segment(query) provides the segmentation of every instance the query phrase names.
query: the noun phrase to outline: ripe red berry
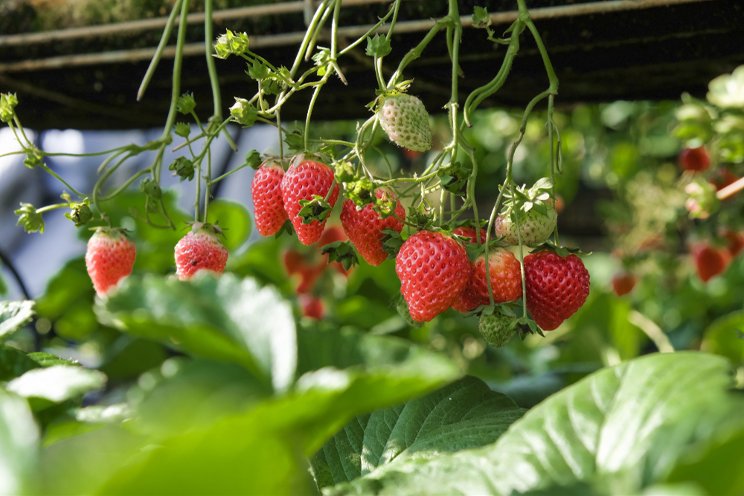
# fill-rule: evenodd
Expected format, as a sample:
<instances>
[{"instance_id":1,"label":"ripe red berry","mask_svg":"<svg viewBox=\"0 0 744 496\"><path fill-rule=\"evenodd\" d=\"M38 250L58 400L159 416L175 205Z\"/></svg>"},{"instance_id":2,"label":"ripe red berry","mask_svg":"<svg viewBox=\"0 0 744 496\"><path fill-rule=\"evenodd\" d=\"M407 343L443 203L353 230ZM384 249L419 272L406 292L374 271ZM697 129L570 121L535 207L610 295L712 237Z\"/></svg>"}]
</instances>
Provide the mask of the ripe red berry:
<instances>
[{"instance_id":1,"label":"ripe red berry","mask_svg":"<svg viewBox=\"0 0 744 496\"><path fill-rule=\"evenodd\" d=\"M694 148L684 148L680 153L678 159L679 166L684 170L698 172L703 171L709 168L711 160L708 151L702 146Z\"/></svg>"},{"instance_id":2,"label":"ripe red berry","mask_svg":"<svg viewBox=\"0 0 744 496\"><path fill-rule=\"evenodd\" d=\"M724 272L728 265L730 257L727 251L719 249L705 243L694 245L692 252L697 274L704 283L712 278Z\"/></svg>"},{"instance_id":3,"label":"ripe red berry","mask_svg":"<svg viewBox=\"0 0 744 496\"><path fill-rule=\"evenodd\" d=\"M176 245L174 251L177 277L181 280L188 280L201 270L207 270L217 273L222 273L225 268L228 256L228 252L218 239L214 228L206 226L197 227L182 238Z\"/></svg>"},{"instance_id":4,"label":"ripe red berry","mask_svg":"<svg viewBox=\"0 0 744 496\"><path fill-rule=\"evenodd\" d=\"M471 226L460 226L453 229L453 234L461 236L468 239L470 243L478 243L475 228ZM486 235L486 230L482 227L480 230L480 244L485 243Z\"/></svg>"},{"instance_id":5,"label":"ripe red berry","mask_svg":"<svg viewBox=\"0 0 744 496\"><path fill-rule=\"evenodd\" d=\"M636 276L630 272L622 271L614 275L611 282L613 290L617 296L622 296L631 292L634 288L637 281Z\"/></svg>"},{"instance_id":6,"label":"ripe red berry","mask_svg":"<svg viewBox=\"0 0 744 496\"><path fill-rule=\"evenodd\" d=\"M396 272L401 282L401 293L407 304L412 320L419 322L429 321L450 307L455 299L462 291L469 280L471 268L465 248L457 241L441 233L426 231L419 231L404 242L396 258Z\"/></svg>"},{"instance_id":7,"label":"ripe red berry","mask_svg":"<svg viewBox=\"0 0 744 496\"><path fill-rule=\"evenodd\" d=\"M284 176L284 169L277 162L266 162L256 171L252 183L252 197L254 205L255 222L258 232L264 236L270 236L275 234L280 230L287 218L287 214L284 207L280 185Z\"/></svg>"},{"instance_id":8,"label":"ripe red berry","mask_svg":"<svg viewBox=\"0 0 744 496\"><path fill-rule=\"evenodd\" d=\"M343 228L349 239L364 260L374 266L378 266L388 257L383 247L384 230L388 229L400 232L403 227L405 219L405 210L397 197L393 214L387 217L382 217L374 208L374 204L370 203L359 210L352 200L344 200L342 212L340 216ZM377 198L390 199L394 198L393 193L379 188L375 193Z\"/></svg>"},{"instance_id":9,"label":"ripe red berry","mask_svg":"<svg viewBox=\"0 0 744 496\"><path fill-rule=\"evenodd\" d=\"M489 270L493 295L495 303L504 303L518 300L522 295L521 272L519 262L511 252L502 248L489 251ZM473 272L466 287L452 305L457 311L468 312L481 305L486 305L490 302L487 285L485 256L480 255L473 264Z\"/></svg>"},{"instance_id":10,"label":"ripe red berry","mask_svg":"<svg viewBox=\"0 0 744 496\"><path fill-rule=\"evenodd\" d=\"M335 205L338 195L338 187L334 180L333 170L325 164L310 160L301 160L290 166L283 178L281 184L281 190L284 207L289 219L296 231L300 242L305 245L311 245L319 240L323 232L326 220L314 220L306 224L299 215L301 208L300 200L312 200L315 195L325 198L331 192L327 199L331 207Z\"/></svg>"},{"instance_id":11,"label":"ripe red berry","mask_svg":"<svg viewBox=\"0 0 744 496\"><path fill-rule=\"evenodd\" d=\"M325 307L322 299L314 295L308 294L301 294L299 299L302 315L309 318L317 320L323 318L325 311Z\"/></svg>"},{"instance_id":12,"label":"ripe red berry","mask_svg":"<svg viewBox=\"0 0 744 496\"><path fill-rule=\"evenodd\" d=\"M283 255L282 260L286 271L288 275L292 275L298 272L304 263L304 259L303 255L299 252L293 249L288 249Z\"/></svg>"},{"instance_id":13,"label":"ripe red berry","mask_svg":"<svg viewBox=\"0 0 744 496\"><path fill-rule=\"evenodd\" d=\"M723 237L727 240L727 249L729 254L732 258L737 256L744 248L744 232L739 232L731 230L728 230L723 233Z\"/></svg>"},{"instance_id":14,"label":"ripe red berry","mask_svg":"<svg viewBox=\"0 0 744 496\"><path fill-rule=\"evenodd\" d=\"M123 278L131 274L135 260L136 252L135 246L120 229L99 228L88 241L85 259L87 270L98 296L103 296Z\"/></svg>"},{"instance_id":15,"label":"ripe red berry","mask_svg":"<svg viewBox=\"0 0 744 496\"><path fill-rule=\"evenodd\" d=\"M556 329L561 323L575 313L584 303L589 293L590 279L589 274L579 257L572 254L564 258L553 252L547 251L540 251L526 256L524 260L526 283L527 308L535 322L544 330L548 331Z\"/></svg>"}]
</instances>

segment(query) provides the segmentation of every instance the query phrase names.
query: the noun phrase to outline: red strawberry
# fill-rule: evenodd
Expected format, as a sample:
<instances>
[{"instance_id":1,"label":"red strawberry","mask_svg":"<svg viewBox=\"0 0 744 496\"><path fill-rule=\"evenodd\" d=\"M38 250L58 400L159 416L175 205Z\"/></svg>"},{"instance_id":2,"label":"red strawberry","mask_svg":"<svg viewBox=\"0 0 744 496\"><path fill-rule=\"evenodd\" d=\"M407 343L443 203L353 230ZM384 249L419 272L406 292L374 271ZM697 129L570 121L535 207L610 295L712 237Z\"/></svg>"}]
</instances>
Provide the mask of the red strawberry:
<instances>
[{"instance_id":1,"label":"red strawberry","mask_svg":"<svg viewBox=\"0 0 744 496\"><path fill-rule=\"evenodd\" d=\"M725 250L719 249L704 243L693 246L692 253L696 269L698 275L703 282L706 282L712 278L724 272L727 267L730 260L729 253Z\"/></svg>"},{"instance_id":2,"label":"red strawberry","mask_svg":"<svg viewBox=\"0 0 744 496\"><path fill-rule=\"evenodd\" d=\"M461 236L468 239L472 243L478 243L475 228L471 226L460 226L453 229L453 234ZM486 229L480 228L480 244L485 243L486 233Z\"/></svg>"},{"instance_id":3,"label":"red strawberry","mask_svg":"<svg viewBox=\"0 0 744 496\"><path fill-rule=\"evenodd\" d=\"M88 241L85 259L87 270L98 296L103 296L123 278L131 274L135 260L136 250L134 243L129 240L122 230L116 229L99 228Z\"/></svg>"},{"instance_id":4,"label":"red strawberry","mask_svg":"<svg viewBox=\"0 0 744 496\"><path fill-rule=\"evenodd\" d=\"M701 146L702 147L690 148L685 148L679 153L678 162L682 170L698 172L703 171L709 168L711 160L710 161L710 156L705 148Z\"/></svg>"},{"instance_id":5,"label":"red strawberry","mask_svg":"<svg viewBox=\"0 0 744 496\"><path fill-rule=\"evenodd\" d=\"M489 270L494 300L497 304L514 301L520 298L522 294L520 263L511 252L502 248L489 251ZM481 305L489 304L488 286L487 288L485 256L480 255L473 264L473 271L468 284L452 305L457 310L464 313L472 310Z\"/></svg>"},{"instance_id":6,"label":"red strawberry","mask_svg":"<svg viewBox=\"0 0 744 496\"><path fill-rule=\"evenodd\" d=\"M620 271L613 276L611 283L614 291L617 296L622 296L631 292L633 289L637 281L636 277L632 273L624 271Z\"/></svg>"},{"instance_id":7,"label":"red strawberry","mask_svg":"<svg viewBox=\"0 0 744 496\"><path fill-rule=\"evenodd\" d=\"M288 275L292 275L299 272L301 268L304 263L304 259L303 255L299 252L293 249L288 249L283 255L283 263L286 271Z\"/></svg>"},{"instance_id":8,"label":"red strawberry","mask_svg":"<svg viewBox=\"0 0 744 496\"><path fill-rule=\"evenodd\" d=\"M419 231L404 242L396 258L396 272L401 282L401 293L407 304L412 320L419 322L429 321L450 307L453 302L465 287L470 276L471 267L465 248L455 240L441 233L426 231Z\"/></svg>"},{"instance_id":9,"label":"red strawberry","mask_svg":"<svg viewBox=\"0 0 744 496\"><path fill-rule=\"evenodd\" d=\"M254 205L255 221L256 227L259 233L264 236L270 236L275 234L280 230L287 218L287 214L284 207L280 185L284 176L284 169L276 162L266 162L256 171L252 183L252 197Z\"/></svg>"},{"instance_id":10,"label":"red strawberry","mask_svg":"<svg viewBox=\"0 0 744 496\"><path fill-rule=\"evenodd\" d=\"M727 249L729 253L732 258L737 256L744 248L744 233L731 230L728 230L723 233L723 237L727 240Z\"/></svg>"},{"instance_id":11,"label":"red strawberry","mask_svg":"<svg viewBox=\"0 0 744 496\"><path fill-rule=\"evenodd\" d=\"M281 190L284 207L289 219L294 227L301 243L305 245L310 245L318 241L323 232L325 225L325 221L314 220L306 224L299 215L301 208L300 200L312 200L315 195L325 198L332 187L328 202L332 208L335 204L338 197L338 187L335 183L333 170L325 164L310 160L302 160L293 164L284 175L281 184Z\"/></svg>"},{"instance_id":12,"label":"red strawberry","mask_svg":"<svg viewBox=\"0 0 744 496\"><path fill-rule=\"evenodd\" d=\"M352 200L344 200L342 212L340 217L344 231L353 245L365 261L374 266L380 265L387 257L382 243L384 236L383 230L390 229L399 232L403 229L405 218L405 210L400 201L396 198L395 209L392 215L383 218L374 208L374 204L370 203L359 210ZM375 193L377 198L390 199L394 198L393 193L382 189L377 189Z\"/></svg>"},{"instance_id":13,"label":"red strawberry","mask_svg":"<svg viewBox=\"0 0 744 496\"><path fill-rule=\"evenodd\" d=\"M565 320L575 313L584 303L589 293L590 277L580 258L572 254L564 258L553 252L547 251L539 251L526 256L524 260L526 283L527 308L535 322L544 330L548 331L556 328Z\"/></svg>"},{"instance_id":14,"label":"red strawberry","mask_svg":"<svg viewBox=\"0 0 744 496\"><path fill-rule=\"evenodd\" d=\"M228 256L228 252L218 239L215 228L207 225L195 225L193 230L185 236L176 244L174 253L176 266L176 275L181 280L188 280L201 270L208 270L220 274L224 271Z\"/></svg>"},{"instance_id":15,"label":"red strawberry","mask_svg":"<svg viewBox=\"0 0 744 496\"><path fill-rule=\"evenodd\" d=\"M735 182L739 179L732 171L727 168L719 168L711 179L711 181L714 185L718 191Z\"/></svg>"},{"instance_id":16,"label":"red strawberry","mask_svg":"<svg viewBox=\"0 0 744 496\"><path fill-rule=\"evenodd\" d=\"M302 315L309 318L317 320L323 318L325 311L323 300L316 296L308 294L302 294L300 297L300 304Z\"/></svg>"}]
</instances>

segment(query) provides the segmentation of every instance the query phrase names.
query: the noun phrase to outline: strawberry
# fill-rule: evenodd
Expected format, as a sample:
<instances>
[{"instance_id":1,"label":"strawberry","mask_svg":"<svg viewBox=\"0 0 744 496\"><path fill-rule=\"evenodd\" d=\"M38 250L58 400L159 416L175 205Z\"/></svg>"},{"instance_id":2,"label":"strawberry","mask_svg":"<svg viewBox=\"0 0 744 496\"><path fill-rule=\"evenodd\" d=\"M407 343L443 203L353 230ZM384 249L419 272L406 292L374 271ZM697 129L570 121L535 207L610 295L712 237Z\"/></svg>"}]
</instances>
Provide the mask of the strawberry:
<instances>
[{"instance_id":1,"label":"strawberry","mask_svg":"<svg viewBox=\"0 0 744 496\"><path fill-rule=\"evenodd\" d=\"M744 248L744 232L739 232L732 230L726 230L723 235L727 242L727 249L729 254L732 258L737 256Z\"/></svg>"},{"instance_id":2,"label":"strawberry","mask_svg":"<svg viewBox=\"0 0 744 496\"><path fill-rule=\"evenodd\" d=\"M98 228L88 241L85 259L87 271L98 296L103 296L123 278L131 274L135 260L136 250L134 243L128 239L122 230L118 229Z\"/></svg>"},{"instance_id":3,"label":"strawberry","mask_svg":"<svg viewBox=\"0 0 744 496\"><path fill-rule=\"evenodd\" d=\"M350 200L345 200L340 218L344 231L362 258L371 265L378 266L388 257L383 247L384 229L390 229L401 233L405 219L405 210L400 202L391 192L378 188L375 193L377 198L388 199L395 199L395 209L391 216L384 217L374 209L375 204L369 203L360 209Z\"/></svg>"},{"instance_id":4,"label":"strawberry","mask_svg":"<svg viewBox=\"0 0 744 496\"><path fill-rule=\"evenodd\" d=\"M217 238L218 231L215 227L205 224L195 224L194 229L178 241L174 251L177 277L181 280L188 280L201 270L208 270L219 274L224 271L228 256L228 251Z\"/></svg>"},{"instance_id":5,"label":"strawberry","mask_svg":"<svg viewBox=\"0 0 744 496\"><path fill-rule=\"evenodd\" d=\"M505 315L482 315L479 320L479 332L486 342L494 347L503 347L513 337L516 332L516 319Z\"/></svg>"},{"instance_id":6,"label":"strawberry","mask_svg":"<svg viewBox=\"0 0 744 496\"><path fill-rule=\"evenodd\" d=\"M478 242L475 228L471 226L460 226L453 229L453 234L463 237L468 239L470 243L476 244ZM480 230L480 244L485 243L486 235L486 230L482 228Z\"/></svg>"},{"instance_id":7,"label":"strawberry","mask_svg":"<svg viewBox=\"0 0 744 496\"><path fill-rule=\"evenodd\" d=\"M404 242L396 258L396 272L401 282L401 293L407 304L412 320L419 322L427 322L450 307L453 302L465 287L470 276L471 266L465 249L459 242L441 233L428 231L419 231Z\"/></svg>"},{"instance_id":8,"label":"strawberry","mask_svg":"<svg viewBox=\"0 0 744 496\"><path fill-rule=\"evenodd\" d=\"M338 197L339 189L335 183L333 170L325 164L311 160L300 160L291 165L281 181L281 190L284 207L289 219L294 227L301 243L305 245L311 245L319 240L325 227L327 213L319 212L316 219L306 223L300 215L303 205L299 202L312 200L317 196L322 198L321 202L325 203L326 196L330 193L327 199L327 206L333 207Z\"/></svg>"},{"instance_id":9,"label":"strawberry","mask_svg":"<svg viewBox=\"0 0 744 496\"><path fill-rule=\"evenodd\" d=\"M385 97L377 113L381 126L391 141L401 147L416 152L426 152L432 147L432 135L429 120L429 116L422 101L414 96L406 94L399 94Z\"/></svg>"},{"instance_id":10,"label":"strawberry","mask_svg":"<svg viewBox=\"0 0 744 496\"><path fill-rule=\"evenodd\" d=\"M502 248L489 251L489 270L493 295L495 303L502 303L514 301L520 298L522 294L521 273L519 262L511 252ZM480 255L473 264L473 270L468 283L463 291L454 302L452 306L457 310L464 313L472 310L481 305L486 305L490 302L487 285L485 256Z\"/></svg>"},{"instance_id":11,"label":"strawberry","mask_svg":"<svg viewBox=\"0 0 744 496\"><path fill-rule=\"evenodd\" d=\"M631 292L633 289L637 281L636 277L632 273L624 271L620 271L614 275L611 282L613 290L617 296L622 296Z\"/></svg>"},{"instance_id":12,"label":"strawberry","mask_svg":"<svg viewBox=\"0 0 744 496\"><path fill-rule=\"evenodd\" d=\"M692 148L685 148L679 153L678 160L679 165L683 170L697 172L704 171L710 167L711 160L708 151L703 146Z\"/></svg>"},{"instance_id":13,"label":"strawberry","mask_svg":"<svg viewBox=\"0 0 744 496\"><path fill-rule=\"evenodd\" d=\"M252 183L252 197L254 205L255 222L258 232L263 236L270 236L276 234L282 227L288 217L283 204L281 188L281 183L284 176L284 169L276 162L265 162L255 173Z\"/></svg>"},{"instance_id":14,"label":"strawberry","mask_svg":"<svg viewBox=\"0 0 744 496\"><path fill-rule=\"evenodd\" d=\"M524 263L526 282L526 305L534 321L544 330L548 331L556 328L565 320L575 313L584 303L589 293L590 277L580 258L573 254L563 257L551 251L538 251L525 256Z\"/></svg>"},{"instance_id":15,"label":"strawberry","mask_svg":"<svg viewBox=\"0 0 744 496\"><path fill-rule=\"evenodd\" d=\"M299 272L304 263L304 258L302 254L296 250L290 249L284 252L282 260L286 271L288 275L292 275Z\"/></svg>"},{"instance_id":16,"label":"strawberry","mask_svg":"<svg viewBox=\"0 0 744 496\"><path fill-rule=\"evenodd\" d=\"M515 191L506 193L505 209L497 218L495 224L495 234L511 245L517 245L521 241L524 246L536 246L545 242L556 228L557 220L557 214L554 201L549 197L552 184L548 179L544 178L538 181L529 189L523 186L515 189Z\"/></svg>"},{"instance_id":17,"label":"strawberry","mask_svg":"<svg viewBox=\"0 0 744 496\"><path fill-rule=\"evenodd\" d=\"M300 306L302 315L309 318L318 320L324 317L325 309L323 300L316 296L308 294L302 294L300 297Z\"/></svg>"},{"instance_id":18,"label":"strawberry","mask_svg":"<svg viewBox=\"0 0 744 496\"><path fill-rule=\"evenodd\" d=\"M701 243L692 247L692 254L695 265L696 271L700 279L705 282L725 271L730 261L730 256L728 251L714 247L705 243Z\"/></svg>"}]
</instances>

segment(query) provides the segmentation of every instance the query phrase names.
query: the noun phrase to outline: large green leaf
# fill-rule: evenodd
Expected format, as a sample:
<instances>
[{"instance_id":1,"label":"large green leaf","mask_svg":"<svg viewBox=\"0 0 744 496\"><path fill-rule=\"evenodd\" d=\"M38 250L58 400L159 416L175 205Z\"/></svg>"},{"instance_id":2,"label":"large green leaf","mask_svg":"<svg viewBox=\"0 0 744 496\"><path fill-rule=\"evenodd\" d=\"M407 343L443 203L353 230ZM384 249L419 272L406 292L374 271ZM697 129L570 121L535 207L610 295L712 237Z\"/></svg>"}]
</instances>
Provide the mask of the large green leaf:
<instances>
[{"instance_id":1,"label":"large green leaf","mask_svg":"<svg viewBox=\"0 0 744 496\"><path fill-rule=\"evenodd\" d=\"M20 398L10 395L0 388L0 495L15 495L24 494L30 490L28 485L36 463L38 436L38 429L26 402Z\"/></svg>"},{"instance_id":2,"label":"large green leaf","mask_svg":"<svg viewBox=\"0 0 744 496\"><path fill-rule=\"evenodd\" d=\"M459 376L459 369L445 358L400 339L367 335L349 331L308 331L301 335L302 358L299 363L301 375L293 386L278 396L265 398L267 391L253 386L246 371L234 364L211 364L203 360L186 361L182 358L164 363L159 372L142 376L138 389L133 392L134 414L128 425L132 433L147 435L141 439L108 429L86 434L87 442L81 444L74 439L61 440L46 452L46 487L73 493L130 494L301 494L310 492L312 484L308 476L306 457L318 450L331 436L357 415L396 404L441 386ZM75 462L63 458L65 445L78 456ZM97 452L103 452L105 463L98 460Z\"/></svg>"},{"instance_id":3,"label":"large green leaf","mask_svg":"<svg viewBox=\"0 0 744 496\"><path fill-rule=\"evenodd\" d=\"M53 365L46 368L39 368L30 370L8 383L7 389L25 398L38 398L57 403L73 398L103 387L106 381L105 375L98 371L70 365Z\"/></svg>"},{"instance_id":4,"label":"large green leaf","mask_svg":"<svg viewBox=\"0 0 744 496\"><path fill-rule=\"evenodd\" d=\"M1 340L22 328L34 315L34 301L0 301L0 340Z\"/></svg>"},{"instance_id":5,"label":"large green leaf","mask_svg":"<svg viewBox=\"0 0 744 496\"><path fill-rule=\"evenodd\" d=\"M196 356L238 363L250 370L259 378L279 390L286 389L293 379L296 361L296 344L295 325L289 304L281 299L275 290L268 287L262 288L252 279L241 280L229 274L216 277L209 274L200 274L189 282L183 282L175 279L149 275L142 278L130 277L108 298L98 302L97 311L101 321L137 336L170 344Z\"/></svg>"},{"instance_id":6,"label":"large green leaf","mask_svg":"<svg viewBox=\"0 0 744 496\"><path fill-rule=\"evenodd\" d=\"M467 377L428 395L391 408L380 410L354 419L327 443L323 447L312 460L313 469L318 485L322 487L349 481L374 472L379 473L407 461L428 459L443 453L478 447L494 442L524 412L504 395L494 392L483 382L472 377Z\"/></svg>"},{"instance_id":7,"label":"large green leaf","mask_svg":"<svg viewBox=\"0 0 744 496\"><path fill-rule=\"evenodd\" d=\"M666 476L687 447L702 439L708 439L725 418L737 414L725 389L730 385L729 364L722 358L700 353L688 352L648 356L597 372L547 399L516 422L494 443L485 447L441 455L428 461L414 460L384 472L377 478L374 473L330 490L335 493L357 493L404 494L408 493L465 494L501 494L522 493L549 488L570 488L586 482L595 487L609 488L614 493L636 493Z\"/></svg>"},{"instance_id":8,"label":"large green leaf","mask_svg":"<svg viewBox=\"0 0 744 496\"><path fill-rule=\"evenodd\" d=\"M744 493L744 458L742 450L744 446L744 422L740 422L739 429L725 430L697 449L688 451L667 478L668 482L680 483L689 482L705 489L706 494L721 496L738 496Z\"/></svg>"}]
</instances>

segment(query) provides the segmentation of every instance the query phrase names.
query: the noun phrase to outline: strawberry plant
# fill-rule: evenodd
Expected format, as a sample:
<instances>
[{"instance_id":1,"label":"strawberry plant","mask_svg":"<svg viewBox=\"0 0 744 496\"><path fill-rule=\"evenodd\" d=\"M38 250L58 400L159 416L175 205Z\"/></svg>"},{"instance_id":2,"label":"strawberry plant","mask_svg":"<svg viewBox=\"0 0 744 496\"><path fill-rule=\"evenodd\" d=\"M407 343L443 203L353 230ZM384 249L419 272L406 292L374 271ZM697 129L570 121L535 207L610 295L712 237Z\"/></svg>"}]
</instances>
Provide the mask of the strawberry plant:
<instances>
[{"instance_id":1,"label":"strawberry plant","mask_svg":"<svg viewBox=\"0 0 744 496\"><path fill-rule=\"evenodd\" d=\"M740 70L713 84L706 104L688 97L676 111L673 143L657 168L633 169L642 155L624 141L606 157L589 145L605 142L584 108L557 110L558 82L547 46L524 0L516 0L516 17L499 36L485 7L466 13L455 0L411 46L398 45L402 0L380 7L378 21L351 37L341 35L343 1L323 0L308 14L307 28L288 66L266 59L250 34L229 30L214 37L213 0L204 0L206 75L212 83L211 117L203 121L182 74L190 1L176 0L139 94L144 95L173 30L176 40L169 110L160 136L147 143L129 143L90 154L101 161L89 192L47 164L58 152L42 149L22 125L23 103L12 93L0 94L0 113L27 168L46 173L64 189L59 202L39 207L23 201L15 213L28 233L43 233L50 213L60 209L88 241L86 256L67 262L39 299L0 303L0 494L386 494L661 493L740 494L744 489L739 448L744 437L739 375L732 392L731 369L741 374L744 349L733 333L744 321L740 303L724 289L743 283L739 212L741 178L723 184L722 168L741 165L737 102L725 90L741 79ZM582 197L574 188L583 170L615 191L617 198L605 211L616 260L564 246L558 228L565 204ZM363 57L376 87L362 121L341 132L313 118L320 93L346 83L344 60ZM481 108L506 85L524 44L540 54L545 87L514 117ZM463 28L480 29L503 57L479 88L462 95L460 60L468 54ZM436 43L446 46L450 65L441 116L415 95L426 82L406 79L409 69L430 54ZM212 170L216 143L235 147L229 128L268 125L276 132L276 148L243 151L244 163L221 173ZM661 288L686 301L675 319L695 321L695 299L715 300L720 315L702 335L672 331ZM236 95L225 117L217 73L224 58L245 63L246 94ZM213 198L219 184L237 172L253 169L249 206ZM644 125L653 111L612 103L598 111L609 127ZM690 245L699 279L677 279L679 253L659 250L675 242ZM303 97L308 104L303 124L282 120L282 107ZM193 190L193 205L187 213L176 207L176 195L187 187ZM512 125L494 150L492 116ZM163 186L166 167L183 186L174 191ZM582 169L577 157L608 158ZM262 238L245 246L253 224ZM613 265L623 265L622 278L611 279Z\"/></svg>"}]
</instances>

